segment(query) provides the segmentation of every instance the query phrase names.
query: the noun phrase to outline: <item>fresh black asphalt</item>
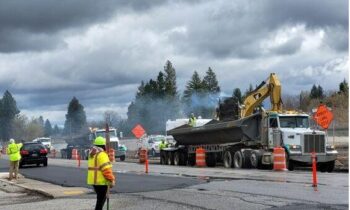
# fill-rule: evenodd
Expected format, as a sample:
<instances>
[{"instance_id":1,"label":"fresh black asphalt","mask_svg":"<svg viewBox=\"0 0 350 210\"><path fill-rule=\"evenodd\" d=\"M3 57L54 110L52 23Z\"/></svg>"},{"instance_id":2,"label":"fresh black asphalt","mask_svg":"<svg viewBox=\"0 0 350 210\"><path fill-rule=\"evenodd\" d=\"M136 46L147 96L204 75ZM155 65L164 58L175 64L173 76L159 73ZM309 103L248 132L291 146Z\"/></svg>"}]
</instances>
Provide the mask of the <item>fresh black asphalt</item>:
<instances>
[{"instance_id":1,"label":"fresh black asphalt","mask_svg":"<svg viewBox=\"0 0 350 210\"><path fill-rule=\"evenodd\" d=\"M129 193L153 191L165 190L169 189L180 188L184 188L189 186L203 183L204 181L199 179L191 178L177 177L157 176L144 174L124 173L115 173L116 179L117 179L115 187L111 189L111 193ZM21 174L28 178L51 183L63 186L70 187L91 187L86 184L87 170L86 168L77 168L49 165L46 167L38 167L30 166L19 169ZM7 172L9 167L8 160L0 159L0 172Z\"/></svg>"}]
</instances>

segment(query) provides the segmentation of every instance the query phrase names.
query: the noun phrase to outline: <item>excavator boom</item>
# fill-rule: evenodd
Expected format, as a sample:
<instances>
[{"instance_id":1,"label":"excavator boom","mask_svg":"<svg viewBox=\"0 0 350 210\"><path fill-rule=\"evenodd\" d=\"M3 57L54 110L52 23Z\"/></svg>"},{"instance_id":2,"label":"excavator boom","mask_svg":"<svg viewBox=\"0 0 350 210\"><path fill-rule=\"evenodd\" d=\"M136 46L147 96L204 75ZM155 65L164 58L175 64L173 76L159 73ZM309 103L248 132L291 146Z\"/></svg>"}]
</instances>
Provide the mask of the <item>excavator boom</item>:
<instances>
[{"instance_id":1,"label":"excavator boom","mask_svg":"<svg viewBox=\"0 0 350 210\"><path fill-rule=\"evenodd\" d=\"M277 77L275 73L271 73L268 79L260 84L256 89L249 94L248 94L243 103L243 106L241 110L241 118L243 118L252 115L255 108L260 105L263 101L265 99L269 96L270 96L271 105L272 107L271 111L281 112L282 110L281 89L281 84Z\"/></svg>"}]
</instances>

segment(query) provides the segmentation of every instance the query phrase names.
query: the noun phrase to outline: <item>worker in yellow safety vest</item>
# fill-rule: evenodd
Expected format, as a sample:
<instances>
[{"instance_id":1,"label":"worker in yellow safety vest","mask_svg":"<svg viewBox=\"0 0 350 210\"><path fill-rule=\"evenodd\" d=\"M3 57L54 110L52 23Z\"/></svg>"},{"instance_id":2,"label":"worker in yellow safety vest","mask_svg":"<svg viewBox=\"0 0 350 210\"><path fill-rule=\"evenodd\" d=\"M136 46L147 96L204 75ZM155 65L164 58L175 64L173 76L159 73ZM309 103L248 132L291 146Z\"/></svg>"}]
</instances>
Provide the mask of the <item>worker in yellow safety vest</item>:
<instances>
[{"instance_id":1,"label":"worker in yellow safety vest","mask_svg":"<svg viewBox=\"0 0 350 210\"><path fill-rule=\"evenodd\" d=\"M20 150L23 145L22 143L16 144L14 139L10 139L7 149L7 153L9 157L10 162L9 177L10 182L13 178L17 180L18 178L19 162L21 158Z\"/></svg>"},{"instance_id":2,"label":"worker in yellow safety vest","mask_svg":"<svg viewBox=\"0 0 350 210\"><path fill-rule=\"evenodd\" d=\"M193 127L197 126L196 125L196 116L195 118L194 113L192 113L189 119L189 123L188 124Z\"/></svg>"},{"instance_id":3,"label":"worker in yellow safety vest","mask_svg":"<svg viewBox=\"0 0 350 210\"><path fill-rule=\"evenodd\" d=\"M97 199L96 203L95 210L102 210L107 197L108 187L113 187L115 184L115 178L112 169L112 165L106 152L106 142L105 138L101 137L97 137L94 142L94 146L90 149L88 159L88 167L87 184L92 185L97 195Z\"/></svg>"}]
</instances>

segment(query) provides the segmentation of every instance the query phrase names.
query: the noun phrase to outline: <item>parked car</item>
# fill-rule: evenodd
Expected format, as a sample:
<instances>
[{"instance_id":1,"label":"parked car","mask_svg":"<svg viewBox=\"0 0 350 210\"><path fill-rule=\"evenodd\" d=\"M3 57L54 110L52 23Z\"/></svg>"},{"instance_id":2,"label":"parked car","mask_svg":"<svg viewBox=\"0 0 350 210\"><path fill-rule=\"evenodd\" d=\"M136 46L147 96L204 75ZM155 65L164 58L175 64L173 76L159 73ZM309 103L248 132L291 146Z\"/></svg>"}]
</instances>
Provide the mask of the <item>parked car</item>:
<instances>
[{"instance_id":1,"label":"parked car","mask_svg":"<svg viewBox=\"0 0 350 210\"><path fill-rule=\"evenodd\" d=\"M22 167L23 165L36 164L38 167L41 164L46 167L48 163L48 159L47 156L48 152L46 147L42 144L40 143L30 142L26 142L28 143L24 143L20 151L22 158L21 158L19 166Z\"/></svg>"}]
</instances>

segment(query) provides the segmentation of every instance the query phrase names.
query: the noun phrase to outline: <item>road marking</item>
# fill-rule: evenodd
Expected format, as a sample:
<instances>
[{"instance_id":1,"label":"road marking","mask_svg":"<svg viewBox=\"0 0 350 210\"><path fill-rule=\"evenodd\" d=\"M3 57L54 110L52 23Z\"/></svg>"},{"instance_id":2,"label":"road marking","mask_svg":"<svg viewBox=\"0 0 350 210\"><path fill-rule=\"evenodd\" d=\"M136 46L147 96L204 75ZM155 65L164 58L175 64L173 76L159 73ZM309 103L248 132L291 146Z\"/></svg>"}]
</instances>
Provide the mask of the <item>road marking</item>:
<instances>
[{"instance_id":1,"label":"road marking","mask_svg":"<svg viewBox=\"0 0 350 210\"><path fill-rule=\"evenodd\" d=\"M76 191L78 190L74 191L64 191L63 193L66 195L77 195L85 193L84 192L80 190L81 191Z\"/></svg>"}]
</instances>

